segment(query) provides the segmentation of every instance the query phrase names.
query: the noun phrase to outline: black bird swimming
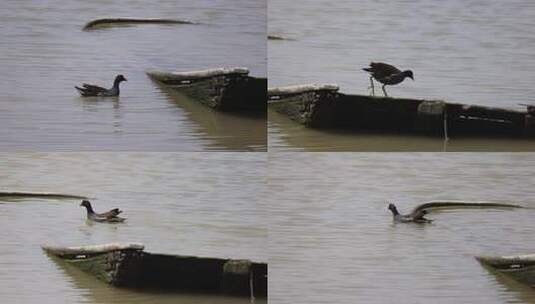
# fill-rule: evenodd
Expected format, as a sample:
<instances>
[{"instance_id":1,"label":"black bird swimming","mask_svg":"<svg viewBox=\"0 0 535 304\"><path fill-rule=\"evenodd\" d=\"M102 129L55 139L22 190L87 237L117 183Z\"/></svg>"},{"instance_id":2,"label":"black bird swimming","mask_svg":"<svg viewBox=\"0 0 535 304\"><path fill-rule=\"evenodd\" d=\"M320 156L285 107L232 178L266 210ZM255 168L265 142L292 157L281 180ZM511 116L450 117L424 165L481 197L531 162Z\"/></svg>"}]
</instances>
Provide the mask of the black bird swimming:
<instances>
[{"instance_id":1,"label":"black bird swimming","mask_svg":"<svg viewBox=\"0 0 535 304\"><path fill-rule=\"evenodd\" d=\"M87 211L87 219L92 221L99 222L117 223L125 221L125 218L120 217L118 216L122 211L117 208L116 208L104 213L95 213L92 207L90 202L87 200L83 200L80 205L85 207Z\"/></svg>"},{"instance_id":2,"label":"black bird swimming","mask_svg":"<svg viewBox=\"0 0 535 304\"><path fill-rule=\"evenodd\" d=\"M119 88L119 84L123 81L128 81L123 75L117 75L114 81L112 88L108 89L101 87L84 83L82 88L75 86L76 89L80 92L81 96L86 97L93 96L110 97L119 96L120 92Z\"/></svg>"},{"instance_id":3,"label":"black bird swimming","mask_svg":"<svg viewBox=\"0 0 535 304\"><path fill-rule=\"evenodd\" d=\"M363 68L363 70L370 73L370 79L372 91L372 95L375 96L374 89L373 79L375 79L379 82L383 84L382 88L385 96L389 97L388 96L385 89L385 85L395 85L401 83L406 77L410 78L414 80L413 72L410 70L402 71L391 65L385 63L375 62L371 62L369 68Z\"/></svg>"},{"instance_id":4,"label":"black bird swimming","mask_svg":"<svg viewBox=\"0 0 535 304\"><path fill-rule=\"evenodd\" d=\"M394 221L398 222L407 223L413 222L416 223L430 223L433 221L424 217L428 212L426 210L415 208L410 214L404 215L400 214L394 204L390 203L387 208L393 213L393 217Z\"/></svg>"}]
</instances>

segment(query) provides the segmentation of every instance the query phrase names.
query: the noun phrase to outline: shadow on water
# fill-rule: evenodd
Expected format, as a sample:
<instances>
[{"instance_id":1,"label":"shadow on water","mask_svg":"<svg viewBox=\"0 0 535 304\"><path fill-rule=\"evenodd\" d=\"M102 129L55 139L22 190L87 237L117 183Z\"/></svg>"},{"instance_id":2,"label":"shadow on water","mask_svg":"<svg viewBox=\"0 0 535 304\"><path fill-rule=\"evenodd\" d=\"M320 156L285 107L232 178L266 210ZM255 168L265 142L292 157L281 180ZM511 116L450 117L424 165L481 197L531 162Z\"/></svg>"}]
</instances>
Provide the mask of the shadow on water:
<instances>
[{"instance_id":1,"label":"shadow on water","mask_svg":"<svg viewBox=\"0 0 535 304\"><path fill-rule=\"evenodd\" d=\"M154 84L162 91L172 104L177 106L184 110L189 118L198 125L200 133L214 141L211 148L216 149L227 148L225 149L248 151L267 151L267 138L266 117L266 113L242 112L235 113L216 111L201 104L174 90L161 85L153 81Z\"/></svg>"},{"instance_id":2,"label":"shadow on water","mask_svg":"<svg viewBox=\"0 0 535 304\"><path fill-rule=\"evenodd\" d=\"M182 293L165 291L150 289L142 289L122 288L111 286L82 271L74 266L64 262L60 259L51 255L48 255L50 259L54 261L55 268L66 275L66 280L76 289L83 291L83 296L87 298L91 303L158 303L165 304L170 303L193 304L206 304L210 303L227 304L251 303L247 297L237 297L221 295L194 293ZM266 299L257 299L253 302L261 304L267 303Z\"/></svg>"}]
</instances>

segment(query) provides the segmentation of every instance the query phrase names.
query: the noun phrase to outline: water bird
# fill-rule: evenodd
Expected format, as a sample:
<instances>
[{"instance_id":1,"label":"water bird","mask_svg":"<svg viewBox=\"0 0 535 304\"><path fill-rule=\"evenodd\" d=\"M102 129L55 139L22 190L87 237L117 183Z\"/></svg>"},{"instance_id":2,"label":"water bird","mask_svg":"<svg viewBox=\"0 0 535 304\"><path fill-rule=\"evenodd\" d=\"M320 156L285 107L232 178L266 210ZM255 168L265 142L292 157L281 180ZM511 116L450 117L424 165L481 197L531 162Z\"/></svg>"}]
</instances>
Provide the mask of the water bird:
<instances>
[{"instance_id":1,"label":"water bird","mask_svg":"<svg viewBox=\"0 0 535 304\"><path fill-rule=\"evenodd\" d=\"M396 206L391 203L388 205L388 209L392 212L394 221L404 223L430 223L434 220L427 219L424 216L434 209L461 208L525 208L522 206L513 204L503 203L491 203L479 202L439 201L435 201L421 204L415 207L409 214L403 215L399 213Z\"/></svg>"},{"instance_id":2,"label":"water bird","mask_svg":"<svg viewBox=\"0 0 535 304\"><path fill-rule=\"evenodd\" d=\"M82 200L81 204L79 205L85 207L87 211L87 219L92 221L99 222L117 223L126 221L124 220L126 219L118 216L118 215L123 212L117 208L111 210L107 212L101 213L95 213L92 207L90 202L87 200Z\"/></svg>"},{"instance_id":3,"label":"water bird","mask_svg":"<svg viewBox=\"0 0 535 304\"><path fill-rule=\"evenodd\" d=\"M373 79L374 79L383 84L382 89L386 97L388 97L385 87L387 85L395 85L401 83L406 77L410 78L414 80L413 72L410 70L402 71L395 67L391 65L385 63L377 62L371 62L369 67L362 69L370 74L370 78L372 93L373 96L375 96Z\"/></svg>"},{"instance_id":4,"label":"water bird","mask_svg":"<svg viewBox=\"0 0 535 304\"><path fill-rule=\"evenodd\" d=\"M417 223L430 223L433 221L424 217L428 212L426 211L428 210L419 210L416 208L409 214L404 215L400 214L397 208L394 204L390 203L387 208L392 212L394 221L404 223L408 223L412 222Z\"/></svg>"},{"instance_id":5,"label":"water bird","mask_svg":"<svg viewBox=\"0 0 535 304\"><path fill-rule=\"evenodd\" d=\"M114 81L112 88L108 89L98 86L88 84L84 83L82 88L75 86L76 89L80 92L81 96L86 97L95 96L106 97L110 97L119 96L120 92L119 88L119 84L123 81L128 81L123 75L117 75Z\"/></svg>"}]
</instances>

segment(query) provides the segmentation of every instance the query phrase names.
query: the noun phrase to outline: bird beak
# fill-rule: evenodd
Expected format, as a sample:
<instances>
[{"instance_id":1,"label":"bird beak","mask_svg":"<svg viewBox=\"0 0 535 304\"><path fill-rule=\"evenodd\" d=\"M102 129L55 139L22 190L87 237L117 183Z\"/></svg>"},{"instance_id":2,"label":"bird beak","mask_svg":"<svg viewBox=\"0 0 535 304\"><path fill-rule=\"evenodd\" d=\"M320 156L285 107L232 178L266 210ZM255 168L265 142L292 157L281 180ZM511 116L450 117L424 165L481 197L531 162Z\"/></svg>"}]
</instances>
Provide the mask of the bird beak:
<instances>
[{"instance_id":1,"label":"bird beak","mask_svg":"<svg viewBox=\"0 0 535 304\"><path fill-rule=\"evenodd\" d=\"M414 78L411 76L410 78L414 81Z\"/></svg>"},{"instance_id":2,"label":"bird beak","mask_svg":"<svg viewBox=\"0 0 535 304\"><path fill-rule=\"evenodd\" d=\"M127 81L126 77L125 79L124 77L124 81Z\"/></svg>"}]
</instances>

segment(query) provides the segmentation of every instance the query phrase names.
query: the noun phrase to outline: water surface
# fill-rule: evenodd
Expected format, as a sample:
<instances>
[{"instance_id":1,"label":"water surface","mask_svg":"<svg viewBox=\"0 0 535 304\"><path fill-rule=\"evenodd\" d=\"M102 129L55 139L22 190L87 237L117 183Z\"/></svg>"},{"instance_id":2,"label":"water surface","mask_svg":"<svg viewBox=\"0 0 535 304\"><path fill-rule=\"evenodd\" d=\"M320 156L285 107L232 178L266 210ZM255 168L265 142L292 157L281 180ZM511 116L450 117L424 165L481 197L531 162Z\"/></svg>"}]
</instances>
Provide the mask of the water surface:
<instances>
[{"instance_id":1,"label":"water surface","mask_svg":"<svg viewBox=\"0 0 535 304\"><path fill-rule=\"evenodd\" d=\"M270 254L270 301L274 303L477 303L535 303L535 293L532 289L491 274L474 259L474 255L507 255L533 252L534 209L497 210L479 209L450 210L428 214L436 222L426 225L393 223L386 201L395 202L401 212L407 212L420 203L435 200L491 201L512 202L535 208L535 158L532 154L513 153L505 154L497 153L482 155L471 153L303 153L272 153L269 166Z\"/></svg>"},{"instance_id":2,"label":"water surface","mask_svg":"<svg viewBox=\"0 0 535 304\"><path fill-rule=\"evenodd\" d=\"M393 2L370 0L314 1L298 0L294 1L270 0L268 8L268 30L270 34L291 38L292 40L268 40L269 68L269 87L307 83L338 83L341 93L368 94L369 78L361 68L367 66L370 61L383 61L414 72L415 81L407 80L401 84L387 89L391 96L413 98L434 99L524 110L518 103L535 103L535 88L532 81L535 74L535 34L531 29L535 27L535 3L527 0L509 1L432 1L414 0ZM294 141L282 141L278 149L291 149L300 141L304 147L309 137L316 136L317 140L310 144L314 150L343 150L368 151L372 149L359 143L373 138L366 135L355 135L355 144L348 147L335 136L327 133L313 133L291 134L293 127L273 121L270 126L270 140L279 133L291 137L299 137ZM418 143L411 151L429 151L429 141L412 137L413 142ZM485 150L496 151L504 141L485 141ZM533 144L521 143L514 150L535 150ZM400 150L386 145L376 147L375 151ZM461 144L458 150L472 150ZM380 89L376 87L376 92L382 93Z\"/></svg>"},{"instance_id":3,"label":"water surface","mask_svg":"<svg viewBox=\"0 0 535 304\"><path fill-rule=\"evenodd\" d=\"M148 252L240 259L267 262L267 228L266 209L260 198L265 194L266 182L265 169L267 159L265 155L256 153L206 153L34 153L0 154L0 191L55 192L89 196L97 212L119 207L128 220L123 224L107 224L86 222L84 209L79 206L81 200L33 199L11 200L3 199L0 203L0 291L4 303L249 303L249 299L214 295L163 293L149 293L111 287L72 267L64 267L48 258L40 248L42 244L69 246L115 242L142 242ZM266 303L259 298L258 303Z\"/></svg>"},{"instance_id":4,"label":"water surface","mask_svg":"<svg viewBox=\"0 0 535 304\"><path fill-rule=\"evenodd\" d=\"M118 2L58 1L1 1L0 6L0 64L2 71L0 78L0 138L2 150L77 151L85 150L108 151L113 150L176 151L227 150L257 151L266 149L266 130L265 117L245 117L222 113L212 114L201 106L184 106L184 102L169 97L144 74L147 69L184 71L218 67L244 66L249 68L252 76L266 77L266 1L177 1L157 0L149 3L131 0ZM84 24L92 19L114 17L177 18L202 23L198 25L144 25L108 28L90 31L81 31ZM124 74L129 81L121 85L121 96L117 99L81 98L73 87L84 82L110 87L116 74Z\"/></svg>"}]
</instances>

